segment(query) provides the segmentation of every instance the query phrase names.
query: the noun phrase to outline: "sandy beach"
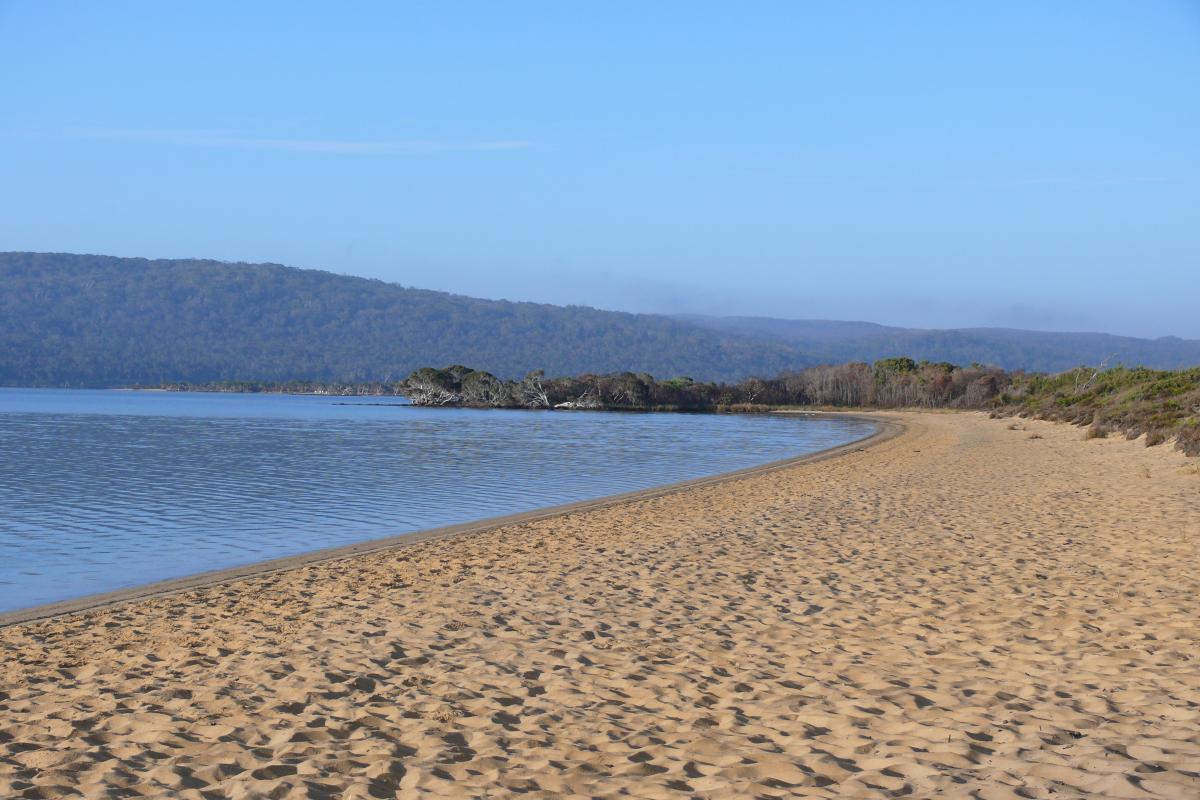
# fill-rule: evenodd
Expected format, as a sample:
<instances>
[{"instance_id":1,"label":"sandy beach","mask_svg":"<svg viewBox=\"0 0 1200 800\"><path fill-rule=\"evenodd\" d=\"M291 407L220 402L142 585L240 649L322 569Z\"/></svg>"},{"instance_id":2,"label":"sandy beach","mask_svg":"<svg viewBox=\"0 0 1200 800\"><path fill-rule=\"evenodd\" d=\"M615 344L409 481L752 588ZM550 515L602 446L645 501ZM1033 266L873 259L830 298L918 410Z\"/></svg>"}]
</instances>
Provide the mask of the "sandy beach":
<instances>
[{"instance_id":1,"label":"sandy beach","mask_svg":"<svg viewBox=\"0 0 1200 800\"><path fill-rule=\"evenodd\" d=\"M1085 440L1079 428L963 413L888 414L906 427L901 436L833 458L590 510L376 552L0 629L0 797L363 798L417 797L869 797L1072 798L1200 797L1200 467L1174 451L1118 439Z\"/></svg>"}]
</instances>

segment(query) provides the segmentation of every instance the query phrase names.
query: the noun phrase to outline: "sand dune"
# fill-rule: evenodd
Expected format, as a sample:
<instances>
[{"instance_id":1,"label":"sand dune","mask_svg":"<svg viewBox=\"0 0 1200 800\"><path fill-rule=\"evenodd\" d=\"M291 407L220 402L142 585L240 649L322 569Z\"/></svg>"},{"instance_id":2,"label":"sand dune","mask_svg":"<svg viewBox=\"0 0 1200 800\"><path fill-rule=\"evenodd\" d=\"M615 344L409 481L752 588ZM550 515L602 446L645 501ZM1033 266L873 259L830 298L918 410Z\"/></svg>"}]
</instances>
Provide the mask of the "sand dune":
<instances>
[{"instance_id":1,"label":"sand dune","mask_svg":"<svg viewBox=\"0 0 1200 800\"><path fill-rule=\"evenodd\" d=\"M991 420L972 414L901 414L905 435L836 459L596 510L372 554L0 630L0 797L507 797L876 797L1071 798L1200 797L1200 471L1170 450L1115 440L1084 441L1075 427Z\"/></svg>"}]
</instances>

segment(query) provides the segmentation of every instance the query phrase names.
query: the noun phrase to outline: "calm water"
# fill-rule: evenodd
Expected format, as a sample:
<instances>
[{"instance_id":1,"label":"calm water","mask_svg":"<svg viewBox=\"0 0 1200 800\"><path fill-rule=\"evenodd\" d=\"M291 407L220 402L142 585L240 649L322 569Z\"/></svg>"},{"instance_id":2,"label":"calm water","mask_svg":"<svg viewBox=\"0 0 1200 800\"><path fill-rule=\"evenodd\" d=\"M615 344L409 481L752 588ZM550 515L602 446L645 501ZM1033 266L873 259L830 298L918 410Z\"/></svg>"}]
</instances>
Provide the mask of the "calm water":
<instances>
[{"instance_id":1,"label":"calm water","mask_svg":"<svg viewBox=\"0 0 1200 800\"><path fill-rule=\"evenodd\" d=\"M789 416L738 416L435 409L370 405L379 399L300 396L0 389L0 610L11 610L198 572L711 475L823 449L870 435L868 423Z\"/></svg>"}]
</instances>

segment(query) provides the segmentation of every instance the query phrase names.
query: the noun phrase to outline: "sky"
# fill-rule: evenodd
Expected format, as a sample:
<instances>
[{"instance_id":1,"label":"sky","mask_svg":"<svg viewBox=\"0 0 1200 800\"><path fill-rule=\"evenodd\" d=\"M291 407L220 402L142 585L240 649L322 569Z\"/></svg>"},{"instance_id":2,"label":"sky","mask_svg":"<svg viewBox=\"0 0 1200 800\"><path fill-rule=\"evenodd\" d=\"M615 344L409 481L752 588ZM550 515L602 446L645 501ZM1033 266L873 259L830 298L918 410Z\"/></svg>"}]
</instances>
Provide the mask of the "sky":
<instances>
[{"instance_id":1,"label":"sky","mask_svg":"<svg viewBox=\"0 0 1200 800\"><path fill-rule=\"evenodd\" d=\"M1001 326L1200 338L1200 0L997 0L993 2L701 2L177 3L0 1L0 250L66 251L159 258L198 257L310 267L476 296L639 311L863 320L917 327Z\"/></svg>"}]
</instances>

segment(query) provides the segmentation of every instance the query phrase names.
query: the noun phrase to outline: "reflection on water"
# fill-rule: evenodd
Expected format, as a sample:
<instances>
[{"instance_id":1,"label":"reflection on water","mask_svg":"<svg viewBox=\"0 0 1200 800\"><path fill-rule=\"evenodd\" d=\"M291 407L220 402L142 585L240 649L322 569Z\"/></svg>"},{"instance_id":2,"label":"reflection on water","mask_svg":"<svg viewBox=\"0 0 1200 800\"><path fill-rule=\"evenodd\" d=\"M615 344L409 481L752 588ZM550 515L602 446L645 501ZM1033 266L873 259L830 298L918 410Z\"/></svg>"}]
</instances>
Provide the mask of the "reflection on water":
<instances>
[{"instance_id":1,"label":"reflection on water","mask_svg":"<svg viewBox=\"0 0 1200 800\"><path fill-rule=\"evenodd\" d=\"M738 416L433 409L372 405L373 399L300 396L0 389L0 610L10 610L143 583L381 537L602 496L720 473L831 447L870 434L869 423L775 415Z\"/></svg>"}]
</instances>

